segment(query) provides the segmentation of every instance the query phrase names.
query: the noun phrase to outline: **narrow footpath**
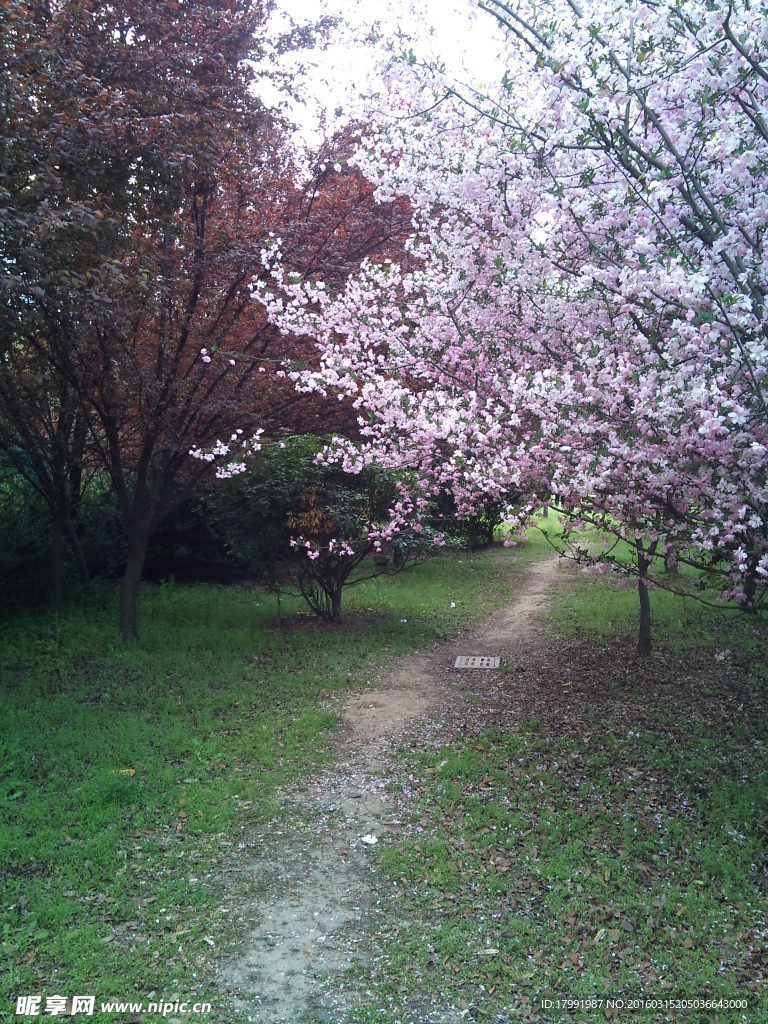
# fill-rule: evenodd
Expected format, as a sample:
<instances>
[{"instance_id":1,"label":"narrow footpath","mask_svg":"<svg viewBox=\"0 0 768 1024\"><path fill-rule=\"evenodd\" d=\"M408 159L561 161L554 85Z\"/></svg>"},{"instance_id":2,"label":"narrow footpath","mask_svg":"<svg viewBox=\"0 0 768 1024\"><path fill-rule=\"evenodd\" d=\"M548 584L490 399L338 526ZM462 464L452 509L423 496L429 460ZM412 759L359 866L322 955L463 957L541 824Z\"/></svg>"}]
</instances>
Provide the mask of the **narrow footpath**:
<instances>
[{"instance_id":1,"label":"narrow footpath","mask_svg":"<svg viewBox=\"0 0 768 1024\"><path fill-rule=\"evenodd\" d=\"M376 918L383 912L373 851L401 827L396 796L387 788L397 773L397 749L403 745L438 746L460 730L470 701L476 700L480 673L492 688L494 671L453 668L457 655L500 655L502 666L515 660L537 636L539 614L558 575L557 558L531 564L518 599L468 635L418 654L392 659L364 692L340 697L330 705L343 721L337 759L327 773L293 792L283 793L280 817L261 829L255 843L260 853L244 866L241 881L247 904L244 915L251 929L238 936L239 953L218 963L217 982L223 1001L232 1004L232 1020L265 1024L335 1024L343 1019L344 1010L369 998L352 968L375 957ZM449 1008L430 1007L427 1019L435 1024L459 1024L463 1017Z\"/></svg>"}]
</instances>

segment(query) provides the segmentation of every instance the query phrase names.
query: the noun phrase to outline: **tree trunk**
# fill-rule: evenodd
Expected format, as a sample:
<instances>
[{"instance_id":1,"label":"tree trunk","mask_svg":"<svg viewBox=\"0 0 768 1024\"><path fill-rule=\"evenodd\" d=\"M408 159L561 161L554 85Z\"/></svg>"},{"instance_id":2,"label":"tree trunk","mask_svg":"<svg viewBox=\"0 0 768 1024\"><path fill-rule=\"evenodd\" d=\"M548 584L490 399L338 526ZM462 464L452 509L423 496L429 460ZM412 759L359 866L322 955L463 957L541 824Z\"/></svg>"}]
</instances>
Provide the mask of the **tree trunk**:
<instances>
[{"instance_id":1,"label":"tree trunk","mask_svg":"<svg viewBox=\"0 0 768 1024\"><path fill-rule=\"evenodd\" d=\"M61 512L54 510L53 517L51 543L51 597L54 610L58 615L62 607L63 585L63 570L62 537L63 528Z\"/></svg>"},{"instance_id":2,"label":"tree trunk","mask_svg":"<svg viewBox=\"0 0 768 1024\"><path fill-rule=\"evenodd\" d=\"M740 609L747 614L754 614L756 611L756 570L755 572L756 558L750 561L745 577L743 587L744 596L739 603Z\"/></svg>"},{"instance_id":3,"label":"tree trunk","mask_svg":"<svg viewBox=\"0 0 768 1024\"><path fill-rule=\"evenodd\" d=\"M120 617L120 634L125 639L136 638L138 634L137 606L139 587L142 575L147 542L146 538L132 536L129 531L125 572L122 579L121 586Z\"/></svg>"},{"instance_id":4,"label":"tree trunk","mask_svg":"<svg viewBox=\"0 0 768 1024\"><path fill-rule=\"evenodd\" d=\"M643 657L651 655L651 621L650 602L648 584L648 572L652 559L652 548L649 557L646 553L641 540L636 540L638 572L638 589L640 610L638 642L638 654Z\"/></svg>"},{"instance_id":5,"label":"tree trunk","mask_svg":"<svg viewBox=\"0 0 768 1024\"><path fill-rule=\"evenodd\" d=\"M672 545L667 545L664 555L664 566L665 572L669 575L678 575L679 573L678 555L677 548Z\"/></svg>"},{"instance_id":6,"label":"tree trunk","mask_svg":"<svg viewBox=\"0 0 768 1024\"><path fill-rule=\"evenodd\" d=\"M341 623L341 603L342 589L340 587L331 591L331 621L336 624Z\"/></svg>"},{"instance_id":7,"label":"tree trunk","mask_svg":"<svg viewBox=\"0 0 768 1024\"><path fill-rule=\"evenodd\" d=\"M71 552L74 558L79 577L84 588L87 587L90 580L90 575L75 524L70 516L65 518L64 525L68 540Z\"/></svg>"}]
</instances>

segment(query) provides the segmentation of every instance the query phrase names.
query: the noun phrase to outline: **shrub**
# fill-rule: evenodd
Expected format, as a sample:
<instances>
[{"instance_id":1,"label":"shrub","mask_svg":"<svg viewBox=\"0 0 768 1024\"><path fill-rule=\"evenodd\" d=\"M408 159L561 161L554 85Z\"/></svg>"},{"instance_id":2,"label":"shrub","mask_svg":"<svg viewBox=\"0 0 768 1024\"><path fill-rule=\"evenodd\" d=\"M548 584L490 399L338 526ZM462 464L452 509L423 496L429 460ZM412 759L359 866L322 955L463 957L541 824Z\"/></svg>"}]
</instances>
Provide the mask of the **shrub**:
<instances>
[{"instance_id":1,"label":"shrub","mask_svg":"<svg viewBox=\"0 0 768 1024\"><path fill-rule=\"evenodd\" d=\"M392 528L392 509L403 494L403 481L379 467L369 467L355 474L345 472L339 465L316 461L324 442L312 436L301 436L266 444L254 459L246 472L207 492L204 501L211 530L218 535L232 558L240 565L248 565L271 587L294 586L316 614L330 622L340 621L342 588L365 578L399 571L428 553L432 534L416 522L396 530Z\"/></svg>"}]
</instances>

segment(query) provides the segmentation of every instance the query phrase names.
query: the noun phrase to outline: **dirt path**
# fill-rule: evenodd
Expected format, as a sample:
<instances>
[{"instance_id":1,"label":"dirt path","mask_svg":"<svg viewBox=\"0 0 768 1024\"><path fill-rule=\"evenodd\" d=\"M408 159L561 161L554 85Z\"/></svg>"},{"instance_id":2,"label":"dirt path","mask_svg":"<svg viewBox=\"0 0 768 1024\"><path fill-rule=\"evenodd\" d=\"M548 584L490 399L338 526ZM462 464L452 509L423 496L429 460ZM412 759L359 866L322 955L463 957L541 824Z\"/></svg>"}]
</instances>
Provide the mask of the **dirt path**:
<instances>
[{"instance_id":1,"label":"dirt path","mask_svg":"<svg viewBox=\"0 0 768 1024\"><path fill-rule=\"evenodd\" d=\"M218 986L233 1006L233 1019L261 1024L301 1024L312 1021L336 1024L347 1007L365 1000L365 993L352 978L351 967L371 957L371 941L382 906L371 849L399 827L397 804L386 787L395 770L394 750L403 741L438 745L456 725L467 697L462 681L479 670L455 670L456 655L502 655L502 663L537 632L536 617L558 572L557 558L531 565L519 599L492 617L475 633L427 652L392 660L366 692L340 698L334 707L344 723L337 761L329 772L299 791L284 795L281 817L262 830L255 840L263 852L244 867L243 890L251 893L246 916L253 929L239 938L240 956L218 963ZM428 1019L435 1024L457 1024L463 1018L448 1008L432 1007Z\"/></svg>"}]
</instances>

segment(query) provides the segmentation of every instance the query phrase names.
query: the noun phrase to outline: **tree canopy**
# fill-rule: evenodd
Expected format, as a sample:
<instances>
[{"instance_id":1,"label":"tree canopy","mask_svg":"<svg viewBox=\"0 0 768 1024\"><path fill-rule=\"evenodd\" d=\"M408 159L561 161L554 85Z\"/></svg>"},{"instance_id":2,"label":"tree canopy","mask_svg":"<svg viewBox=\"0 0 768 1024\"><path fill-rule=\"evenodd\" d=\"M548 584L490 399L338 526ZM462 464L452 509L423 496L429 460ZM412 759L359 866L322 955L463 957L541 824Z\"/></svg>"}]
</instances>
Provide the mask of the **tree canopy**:
<instances>
[{"instance_id":1,"label":"tree canopy","mask_svg":"<svg viewBox=\"0 0 768 1024\"><path fill-rule=\"evenodd\" d=\"M210 466L190 457L190 450L265 428L275 434L342 427L349 415L338 405L320 415L317 400L297 394L285 376L286 340L251 299L252 276L263 273L262 250L279 237L293 266L340 281L363 252L381 252L400 232L405 204L375 207L371 187L357 170L332 171L349 141L333 140L314 162L309 180L301 183L287 125L257 99L256 82L276 74L267 56L282 44L264 35L270 3L235 0L222 4L172 0L113 5L94 2L4 3L0 59L4 77L0 139L0 279L2 330L0 357L0 444L45 498L74 551L78 546L77 510L84 467L97 465L107 474L121 511L126 540L121 616L123 635L137 634L136 597L147 543L160 523ZM291 338L291 357L307 361L313 354Z\"/></svg>"},{"instance_id":2,"label":"tree canopy","mask_svg":"<svg viewBox=\"0 0 768 1024\"><path fill-rule=\"evenodd\" d=\"M750 3L662 0L658 3L550 0L540 3L483 0L479 6L499 21L508 39L503 87L494 93L458 89L442 68L419 63L411 51L388 68L389 102L370 106L371 130L356 159L383 199L406 197L415 210L409 265L368 262L339 292L292 282L274 265L284 296L269 303L270 314L283 328L314 336L322 352L322 373L303 376L303 387L341 390L367 411L367 457L420 472L423 498L445 486L458 497L460 513L505 490L522 491L529 512L552 495L576 522L599 523L635 547L642 599L649 561L666 546L725 575L728 592L754 607L768 581L766 362L767 349L765 228L768 209L768 38Z\"/></svg>"}]
</instances>

